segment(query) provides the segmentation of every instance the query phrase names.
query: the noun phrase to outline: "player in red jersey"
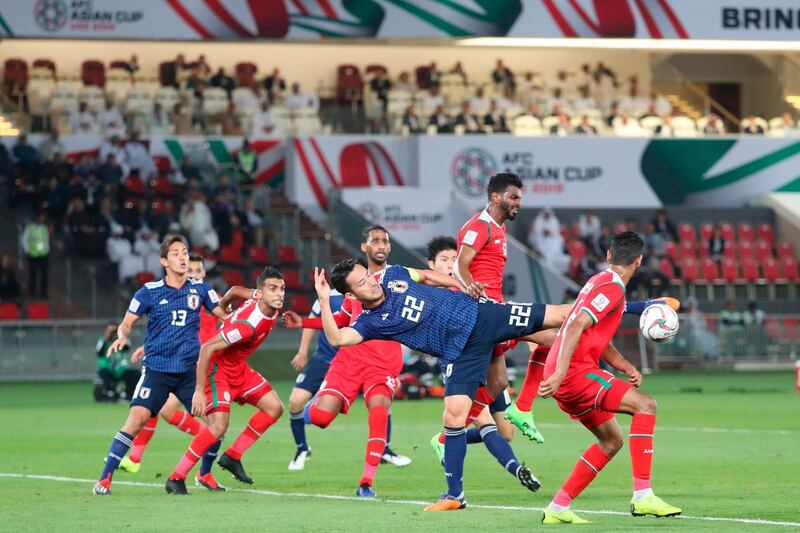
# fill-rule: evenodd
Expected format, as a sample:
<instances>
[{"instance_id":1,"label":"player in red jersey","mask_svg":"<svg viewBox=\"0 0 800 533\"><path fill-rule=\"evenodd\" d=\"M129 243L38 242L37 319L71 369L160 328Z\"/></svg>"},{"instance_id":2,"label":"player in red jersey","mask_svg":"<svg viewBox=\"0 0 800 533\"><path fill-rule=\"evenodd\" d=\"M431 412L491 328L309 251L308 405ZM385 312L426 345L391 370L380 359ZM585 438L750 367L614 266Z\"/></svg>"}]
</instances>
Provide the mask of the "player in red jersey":
<instances>
[{"instance_id":1,"label":"player in red jersey","mask_svg":"<svg viewBox=\"0 0 800 533\"><path fill-rule=\"evenodd\" d=\"M131 451L120 463L120 469L130 473L136 473L140 470L142 458L158 424L159 416L180 430L194 436L198 434L203 425L189 413L180 409L181 403L174 394L170 394L165 404L159 412L158 416L151 417L133 440ZM216 333L218 322L216 317L201 307L199 338L202 345ZM225 490L223 486L218 483L210 472L210 467L216 455L216 450L211 450L206 460L208 470L202 468L205 472L197 475L196 484L204 486L210 490ZM206 277L203 258L199 254L191 253L188 258L187 277L202 280ZM144 354L144 347L139 347L131 357L134 362L140 360Z\"/></svg>"},{"instance_id":2,"label":"player in red jersey","mask_svg":"<svg viewBox=\"0 0 800 533\"><path fill-rule=\"evenodd\" d=\"M402 346L397 341L373 340L357 346L340 349L334 358L315 398L306 410L308 422L323 428L327 427L340 412L346 414L359 393L363 393L368 412L369 434L364 467L356 494L365 497L374 497L374 477L380 462L390 462L398 466L410 465L411 459L390 451L390 409L394 394L399 384L398 378L403 366ZM364 229L362 233L362 248L367 260L366 267L371 274L378 275L385 269L391 248L389 234L382 226L374 225ZM334 315L340 327L348 326L361 312L361 302L346 297L339 312ZM283 316L286 327L297 327L322 329L322 319L303 319L289 311Z\"/></svg>"},{"instance_id":3,"label":"player in red jersey","mask_svg":"<svg viewBox=\"0 0 800 533\"><path fill-rule=\"evenodd\" d=\"M614 413L632 414L629 440L634 488L631 509L632 515L676 516L682 510L668 504L653 494L650 483L653 447L653 436L656 418L656 403L650 396L637 390L642 382L642 375L610 343L625 311L625 292L627 284L641 263L644 244L640 236L630 231L614 235L607 257L610 268L593 276L580 292L557 336L545 363L544 378L539 387L541 397L553 396L562 410L581 423L597 437L598 442L584 452L571 474L544 512L541 520L547 524L588 523L571 511L570 504L593 480L623 445L623 437ZM599 358L628 376L625 382L599 367Z\"/></svg>"},{"instance_id":4,"label":"player in red jersey","mask_svg":"<svg viewBox=\"0 0 800 533\"><path fill-rule=\"evenodd\" d=\"M252 480L246 473L240 461L242 455L283 413L282 402L267 380L245 362L267 337L275 324L284 300L285 284L281 273L273 267L265 267L257 281L258 295L246 301L225 321L219 335L201 346L197 369L197 383L192 402L192 413L198 416L207 415L209 425L196 436L166 483L167 493L186 495L185 477L204 453L222 438L228 429L231 402L254 405L258 410L249 420L246 428L217 461L223 469L227 470L239 481L250 484Z\"/></svg>"}]
</instances>

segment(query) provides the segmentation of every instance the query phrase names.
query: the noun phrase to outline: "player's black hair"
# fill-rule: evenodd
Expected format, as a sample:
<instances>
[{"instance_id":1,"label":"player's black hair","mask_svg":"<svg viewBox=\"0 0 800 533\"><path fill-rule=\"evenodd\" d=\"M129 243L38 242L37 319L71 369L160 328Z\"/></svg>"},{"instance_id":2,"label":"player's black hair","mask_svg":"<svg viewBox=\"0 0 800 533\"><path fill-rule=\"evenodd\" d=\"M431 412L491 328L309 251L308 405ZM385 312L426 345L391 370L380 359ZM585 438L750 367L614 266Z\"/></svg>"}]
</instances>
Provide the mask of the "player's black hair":
<instances>
[{"instance_id":1,"label":"player's black hair","mask_svg":"<svg viewBox=\"0 0 800 533\"><path fill-rule=\"evenodd\" d=\"M338 262L333 268L331 272L331 286L342 294L349 292L350 288L346 280L347 277L352 271L357 264L367 268L366 262L361 258L350 258Z\"/></svg>"},{"instance_id":2,"label":"player's black hair","mask_svg":"<svg viewBox=\"0 0 800 533\"><path fill-rule=\"evenodd\" d=\"M436 236L427 243L427 256L429 261L434 261L440 252L448 250L457 250L457 243L451 236Z\"/></svg>"},{"instance_id":3,"label":"player's black hair","mask_svg":"<svg viewBox=\"0 0 800 533\"><path fill-rule=\"evenodd\" d=\"M267 279L277 279L282 280L284 279L281 273L277 268L270 266L266 266L259 275L257 279L257 287L260 289L264 284Z\"/></svg>"},{"instance_id":4,"label":"player's black hair","mask_svg":"<svg viewBox=\"0 0 800 533\"><path fill-rule=\"evenodd\" d=\"M179 242L185 245L188 251L189 246L186 238L179 234L167 234L164 238L161 244L160 251L160 257L166 260L168 253L169 249L172 244Z\"/></svg>"},{"instance_id":5,"label":"player's black hair","mask_svg":"<svg viewBox=\"0 0 800 533\"><path fill-rule=\"evenodd\" d=\"M521 189L523 185L522 181L517 174L504 172L496 174L490 178L487 188L487 196L490 200L493 193L498 193L502 194L509 186L515 186Z\"/></svg>"},{"instance_id":6,"label":"player's black hair","mask_svg":"<svg viewBox=\"0 0 800 533\"><path fill-rule=\"evenodd\" d=\"M638 233L631 231L624 231L614 235L611 240L610 249L611 254L610 259L610 264L621 266L628 266L634 263L638 257L643 255L644 247L644 242L642 238Z\"/></svg>"},{"instance_id":7,"label":"player's black hair","mask_svg":"<svg viewBox=\"0 0 800 533\"><path fill-rule=\"evenodd\" d=\"M203 258L200 254L196 253L190 253L189 256L189 261L192 262L199 262L204 263L204 259Z\"/></svg>"},{"instance_id":8,"label":"player's black hair","mask_svg":"<svg viewBox=\"0 0 800 533\"><path fill-rule=\"evenodd\" d=\"M382 226L378 224L374 224L365 227L362 231L361 238L362 244L367 242L369 238L369 234L373 231L382 231L389 235L389 232Z\"/></svg>"}]
</instances>

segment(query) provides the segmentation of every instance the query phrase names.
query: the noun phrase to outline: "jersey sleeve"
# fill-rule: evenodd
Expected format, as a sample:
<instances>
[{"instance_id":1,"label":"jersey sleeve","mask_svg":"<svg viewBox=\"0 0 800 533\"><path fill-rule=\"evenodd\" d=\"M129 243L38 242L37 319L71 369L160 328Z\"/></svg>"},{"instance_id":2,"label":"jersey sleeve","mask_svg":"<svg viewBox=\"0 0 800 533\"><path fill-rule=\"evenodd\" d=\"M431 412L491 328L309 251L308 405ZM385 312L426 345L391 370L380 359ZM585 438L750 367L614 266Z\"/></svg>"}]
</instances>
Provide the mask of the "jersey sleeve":
<instances>
[{"instance_id":1,"label":"jersey sleeve","mask_svg":"<svg viewBox=\"0 0 800 533\"><path fill-rule=\"evenodd\" d=\"M243 320L237 320L237 321L224 325L220 332L220 337L228 346L249 341L255 337L255 328L250 323Z\"/></svg>"},{"instance_id":2,"label":"jersey sleeve","mask_svg":"<svg viewBox=\"0 0 800 533\"><path fill-rule=\"evenodd\" d=\"M360 334L364 341L376 338L378 338L373 329L371 328L369 323L370 321L368 317L362 314L354 323L349 326Z\"/></svg>"},{"instance_id":3,"label":"jersey sleeve","mask_svg":"<svg viewBox=\"0 0 800 533\"><path fill-rule=\"evenodd\" d=\"M474 220L467 228L459 243L460 246L468 246L478 252L490 241L490 227L486 222L479 220Z\"/></svg>"},{"instance_id":4,"label":"jersey sleeve","mask_svg":"<svg viewBox=\"0 0 800 533\"><path fill-rule=\"evenodd\" d=\"M220 299L218 295L214 289L207 285L208 284L202 283L202 288L204 295L204 299L203 304L206 310L210 312L215 308L219 306Z\"/></svg>"},{"instance_id":5,"label":"jersey sleeve","mask_svg":"<svg viewBox=\"0 0 800 533\"><path fill-rule=\"evenodd\" d=\"M310 314L312 318L320 317L321 315L321 305L319 299L317 299L314 303Z\"/></svg>"},{"instance_id":6,"label":"jersey sleeve","mask_svg":"<svg viewBox=\"0 0 800 533\"><path fill-rule=\"evenodd\" d=\"M151 306L151 300L150 291L145 287L141 287L134 295L128 307L128 311L138 316L142 316L148 312Z\"/></svg>"},{"instance_id":7,"label":"jersey sleeve","mask_svg":"<svg viewBox=\"0 0 800 533\"><path fill-rule=\"evenodd\" d=\"M581 312L586 312L595 324L620 307L624 303L625 291L624 287L619 283L613 282L600 285L591 291L584 301L584 305L580 309Z\"/></svg>"}]
</instances>

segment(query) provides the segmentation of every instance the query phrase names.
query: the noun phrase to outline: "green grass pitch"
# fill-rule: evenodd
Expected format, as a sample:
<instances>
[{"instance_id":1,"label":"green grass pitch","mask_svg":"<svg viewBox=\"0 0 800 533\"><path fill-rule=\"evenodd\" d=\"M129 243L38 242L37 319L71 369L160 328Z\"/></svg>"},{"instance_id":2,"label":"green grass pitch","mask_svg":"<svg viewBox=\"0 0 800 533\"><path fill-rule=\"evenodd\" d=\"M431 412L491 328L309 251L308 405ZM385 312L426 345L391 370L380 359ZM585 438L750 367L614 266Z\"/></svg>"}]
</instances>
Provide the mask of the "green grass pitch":
<instances>
[{"instance_id":1,"label":"green grass pitch","mask_svg":"<svg viewBox=\"0 0 800 533\"><path fill-rule=\"evenodd\" d=\"M427 441L440 427L442 403L438 400L396 402L393 411L393 447L414 459L410 467L381 466L376 479L377 502L353 499L362 466L367 429L364 404L356 404L348 416L341 416L326 430L308 429L313 455L304 472L287 471L294 447L286 415L242 459L255 484L246 488L218 470L219 478L233 491L215 495L192 487L188 499L165 495L163 483L187 446L190 438L162 421L137 475L116 473L113 497L93 497L90 484L99 474L110 440L127 415L127 406L93 404L89 383L0 384L0 531L126 530L205 531L457 531L526 531L543 529L538 509L547 504L583 450L592 442L591 435L560 412L553 401L538 399L533 410L547 441L543 447L517 437L512 444L519 458L531 466L544 485L538 494L527 492L491 458L482 445L469 446L464 483L470 507L463 512L423 513L422 502L433 502L444 489L444 478ZM653 476L656 493L684 510L685 519L634 518L627 514L631 489L629 456L625 447L575 504L593 524L592 531L766 531L800 528L800 395L794 391L794 376L787 372L742 374L663 374L646 377L643 389L656 397L659 406ZM234 406L229 442L236 437L253 408ZM286 401L291 382L276 383L279 394ZM11 475L55 476L61 479L15 477ZM630 418L619 416L625 432Z\"/></svg>"}]
</instances>

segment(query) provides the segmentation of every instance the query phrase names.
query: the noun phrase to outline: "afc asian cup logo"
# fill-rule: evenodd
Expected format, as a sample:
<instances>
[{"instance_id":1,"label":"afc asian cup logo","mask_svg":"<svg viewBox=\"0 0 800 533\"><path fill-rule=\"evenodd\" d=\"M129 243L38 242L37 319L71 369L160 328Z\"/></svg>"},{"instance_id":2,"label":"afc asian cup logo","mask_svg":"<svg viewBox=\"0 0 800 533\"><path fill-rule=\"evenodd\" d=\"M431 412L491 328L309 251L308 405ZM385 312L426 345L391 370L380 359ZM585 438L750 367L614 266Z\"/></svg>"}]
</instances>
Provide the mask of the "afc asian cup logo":
<instances>
[{"instance_id":1,"label":"afc asian cup logo","mask_svg":"<svg viewBox=\"0 0 800 533\"><path fill-rule=\"evenodd\" d=\"M198 308L200 303L200 299L198 294L189 294L187 298L187 304L190 309L194 310Z\"/></svg>"},{"instance_id":2,"label":"afc asian cup logo","mask_svg":"<svg viewBox=\"0 0 800 533\"><path fill-rule=\"evenodd\" d=\"M34 17L37 24L45 30L49 32L53 32L62 28L67 23L67 6L63 0L37 0L34 6Z\"/></svg>"},{"instance_id":3,"label":"afc asian cup logo","mask_svg":"<svg viewBox=\"0 0 800 533\"><path fill-rule=\"evenodd\" d=\"M454 159L451 166L451 176L456 187L469 196L479 196L485 194L486 188L488 181L496 172L497 165L492 155L486 150L479 148L468 148L459 152Z\"/></svg>"},{"instance_id":4,"label":"afc asian cup logo","mask_svg":"<svg viewBox=\"0 0 800 533\"><path fill-rule=\"evenodd\" d=\"M365 202L359 206L358 211L368 222L375 224L380 223L381 217L381 210L378 206L373 203L369 202Z\"/></svg>"}]
</instances>

